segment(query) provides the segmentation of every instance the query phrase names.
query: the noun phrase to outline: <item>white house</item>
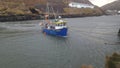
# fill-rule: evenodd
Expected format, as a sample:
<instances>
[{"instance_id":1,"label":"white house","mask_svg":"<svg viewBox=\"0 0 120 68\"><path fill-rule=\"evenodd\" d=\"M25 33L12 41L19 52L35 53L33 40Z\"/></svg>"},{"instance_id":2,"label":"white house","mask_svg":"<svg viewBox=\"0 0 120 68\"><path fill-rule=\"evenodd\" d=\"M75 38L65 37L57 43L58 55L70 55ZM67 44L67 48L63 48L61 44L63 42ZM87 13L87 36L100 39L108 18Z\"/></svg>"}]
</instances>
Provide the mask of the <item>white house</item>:
<instances>
[{"instance_id":1,"label":"white house","mask_svg":"<svg viewBox=\"0 0 120 68\"><path fill-rule=\"evenodd\" d=\"M94 5L87 4L74 2L70 2L69 5L69 7L82 8L94 8Z\"/></svg>"},{"instance_id":2,"label":"white house","mask_svg":"<svg viewBox=\"0 0 120 68\"><path fill-rule=\"evenodd\" d=\"M119 9L118 14L120 14L120 10Z\"/></svg>"}]
</instances>

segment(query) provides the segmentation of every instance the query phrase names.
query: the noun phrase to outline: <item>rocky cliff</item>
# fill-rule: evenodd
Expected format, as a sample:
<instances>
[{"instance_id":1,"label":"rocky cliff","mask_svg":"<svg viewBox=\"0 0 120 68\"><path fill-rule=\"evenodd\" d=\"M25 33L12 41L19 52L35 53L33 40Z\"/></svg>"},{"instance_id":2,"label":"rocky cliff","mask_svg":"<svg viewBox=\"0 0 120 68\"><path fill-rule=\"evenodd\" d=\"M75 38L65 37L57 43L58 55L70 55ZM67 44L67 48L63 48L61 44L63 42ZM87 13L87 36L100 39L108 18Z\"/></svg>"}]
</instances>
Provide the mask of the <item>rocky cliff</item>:
<instances>
[{"instance_id":1,"label":"rocky cliff","mask_svg":"<svg viewBox=\"0 0 120 68\"><path fill-rule=\"evenodd\" d=\"M120 0L116 0L118 1L115 1L106 5L102 6L101 8L104 10L120 10Z\"/></svg>"}]
</instances>

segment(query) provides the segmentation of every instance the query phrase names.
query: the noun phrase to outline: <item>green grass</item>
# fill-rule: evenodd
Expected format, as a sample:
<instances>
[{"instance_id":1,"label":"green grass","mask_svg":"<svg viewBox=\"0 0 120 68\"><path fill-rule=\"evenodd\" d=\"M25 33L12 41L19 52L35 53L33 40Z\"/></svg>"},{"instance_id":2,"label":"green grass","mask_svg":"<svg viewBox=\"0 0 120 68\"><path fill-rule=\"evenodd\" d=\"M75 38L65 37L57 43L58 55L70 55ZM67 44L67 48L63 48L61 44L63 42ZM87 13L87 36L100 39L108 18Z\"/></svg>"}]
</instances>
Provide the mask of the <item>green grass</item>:
<instances>
[{"instance_id":1,"label":"green grass","mask_svg":"<svg viewBox=\"0 0 120 68\"><path fill-rule=\"evenodd\" d=\"M12 15L21 15L28 14L29 10L28 9L25 5L26 4L19 2L21 3L17 2L0 2L0 14L1 16Z\"/></svg>"}]
</instances>

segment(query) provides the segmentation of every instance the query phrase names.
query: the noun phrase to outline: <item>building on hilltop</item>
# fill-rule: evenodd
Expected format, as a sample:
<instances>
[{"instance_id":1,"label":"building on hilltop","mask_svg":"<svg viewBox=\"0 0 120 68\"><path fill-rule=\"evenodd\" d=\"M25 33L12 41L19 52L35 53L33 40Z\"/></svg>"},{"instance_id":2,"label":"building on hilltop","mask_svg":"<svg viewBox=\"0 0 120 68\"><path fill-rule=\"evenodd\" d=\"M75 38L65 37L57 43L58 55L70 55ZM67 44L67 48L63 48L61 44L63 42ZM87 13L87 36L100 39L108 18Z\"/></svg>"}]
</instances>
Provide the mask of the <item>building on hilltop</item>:
<instances>
[{"instance_id":1,"label":"building on hilltop","mask_svg":"<svg viewBox=\"0 0 120 68\"><path fill-rule=\"evenodd\" d=\"M94 5L87 4L83 3L71 2L67 5L69 5L69 7L80 8L92 8L93 10L94 6Z\"/></svg>"}]
</instances>

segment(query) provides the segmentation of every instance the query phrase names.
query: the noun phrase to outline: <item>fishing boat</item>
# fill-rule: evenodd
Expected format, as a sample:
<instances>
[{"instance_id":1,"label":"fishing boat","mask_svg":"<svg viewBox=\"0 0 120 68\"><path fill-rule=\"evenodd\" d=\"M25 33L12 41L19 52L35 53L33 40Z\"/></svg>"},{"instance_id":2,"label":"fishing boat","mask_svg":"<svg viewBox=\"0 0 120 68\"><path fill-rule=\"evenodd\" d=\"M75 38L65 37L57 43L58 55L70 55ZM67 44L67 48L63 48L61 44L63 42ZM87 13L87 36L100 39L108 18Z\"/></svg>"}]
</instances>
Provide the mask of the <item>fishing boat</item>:
<instances>
[{"instance_id":1,"label":"fishing boat","mask_svg":"<svg viewBox=\"0 0 120 68\"><path fill-rule=\"evenodd\" d=\"M58 17L55 15L55 13L53 13L54 14L55 19L50 20L49 17L50 17L49 12L47 14L45 14L45 19L44 22L42 23L42 31L44 34L53 35L54 36L66 37L67 36L67 32L68 32L67 22L62 19L61 16L58 16ZM56 18L57 17L57 18Z\"/></svg>"},{"instance_id":2,"label":"fishing boat","mask_svg":"<svg viewBox=\"0 0 120 68\"><path fill-rule=\"evenodd\" d=\"M53 21L52 22L47 20L46 19L46 24L44 21L44 24L42 26L42 32L46 34L51 35L57 36L66 37L67 36L68 28L66 24L66 21L65 21L61 19Z\"/></svg>"}]
</instances>

